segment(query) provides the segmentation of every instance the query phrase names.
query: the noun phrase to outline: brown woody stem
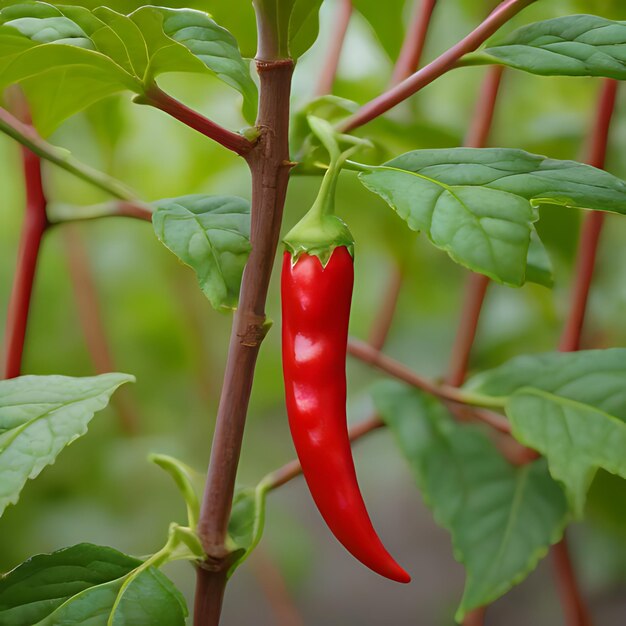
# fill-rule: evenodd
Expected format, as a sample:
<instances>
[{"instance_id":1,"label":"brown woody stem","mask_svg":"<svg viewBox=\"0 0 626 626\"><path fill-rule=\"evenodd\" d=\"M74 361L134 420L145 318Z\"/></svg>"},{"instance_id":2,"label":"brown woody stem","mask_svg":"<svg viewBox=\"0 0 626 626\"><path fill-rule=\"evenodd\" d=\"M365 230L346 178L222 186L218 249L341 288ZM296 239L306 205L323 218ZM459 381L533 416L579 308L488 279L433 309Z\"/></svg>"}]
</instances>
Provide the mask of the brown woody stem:
<instances>
[{"instance_id":1,"label":"brown woody stem","mask_svg":"<svg viewBox=\"0 0 626 626\"><path fill-rule=\"evenodd\" d=\"M272 268L278 242L283 208L291 165L288 150L289 102L293 64L291 60L257 61L261 87L259 115L257 125L261 132L258 142L246 156L252 175L251 254L243 276L239 306L234 317L225 375L219 406L198 530L207 558L203 567L198 569L194 626L214 626L218 624L228 565L228 551L225 545L239 458L258 350L266 332L265 302Z\"/></svg>"}]
</instances>

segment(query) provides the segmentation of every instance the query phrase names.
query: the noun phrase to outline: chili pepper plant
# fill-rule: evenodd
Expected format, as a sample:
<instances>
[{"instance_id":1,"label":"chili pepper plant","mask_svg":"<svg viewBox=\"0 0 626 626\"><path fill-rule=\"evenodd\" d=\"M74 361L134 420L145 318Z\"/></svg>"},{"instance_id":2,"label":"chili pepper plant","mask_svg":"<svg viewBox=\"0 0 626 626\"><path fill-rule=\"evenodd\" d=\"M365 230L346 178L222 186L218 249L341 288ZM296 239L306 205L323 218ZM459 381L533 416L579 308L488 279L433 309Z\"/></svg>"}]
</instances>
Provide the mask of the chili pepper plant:
<instances>
[{"instance_id":1,"label":"chili pepper plant","mask_svg":"<svg viewBox=\"0 0 626 626\"><path fill-rule=\"evenodd\" d=\"M160 626L262 623L245 584L261 586L277 624L513 624L506 601L525 589L530 598L510 605L526 624L623 624L605 617L593 589L619 584L606 572L624 567L624 482L626 475L626 352L623 245L626 186L619 108L620 81L626 79L626 9L620 0L390 0L196 0L143 6L133 0L65 1L0 0L2 295L6 310L0 401L0 514L3 575L0 579L0 624L18 626L74 624ZM331 584L344 597L366 588L373 604L343 601L340 614L328 593L315 595L315 610L298 608L297 589L310 579ZM436 545L446 575L439 579L426 527L448 532ZM363 455L351 444L375 431Z\"/></svg>"}]
</instances>

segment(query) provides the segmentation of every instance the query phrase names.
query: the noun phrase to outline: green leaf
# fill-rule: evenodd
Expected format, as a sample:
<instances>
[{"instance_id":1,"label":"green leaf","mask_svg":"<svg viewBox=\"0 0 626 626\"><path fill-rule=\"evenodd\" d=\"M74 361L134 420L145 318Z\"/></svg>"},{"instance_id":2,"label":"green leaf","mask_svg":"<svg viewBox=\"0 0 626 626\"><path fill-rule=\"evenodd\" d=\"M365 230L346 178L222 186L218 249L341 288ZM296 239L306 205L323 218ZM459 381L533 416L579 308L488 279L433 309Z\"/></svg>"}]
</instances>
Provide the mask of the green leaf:
<instances>
[{"instance_id":1,"label":"green leaf","mask_svg":"<svg viewBox=\"0 0 626 626\"><path fill-rule=\"evenodd\" d=\"M8 505L16 503L27 480L36 477L46 465L53 463L62 449L87 432L87 426L95 413L105 407L114 391L124 383L134 381L134 377L126 374L111 373L93 377L75 378L60 376L26 376L0 381L0 516Z\"/></svg>"},{"instance_id":2,"label":"green leaf","mask_svg":"<svg viewBox=\"0 0 626 626\"><path fill-rule=\"evenodd\" d=\"M293 6L289 23L289 50L292 58L297 59L311 47L317 38L319 30L319 10L323 0L276 0L279 2L291 2Z\"/></svg>"},{"instance_id":3,"label":"green leaf","mask_svg":"<svg viewBox=\"0 0 626 626\"><path fill-rule=\"evenodd\" d=\"M241 93L244 99L243 113L246 119L252 124L255 120L257 104L257 88L250 75L249 64L241 56L236 41L228 31L217 24L204 12L187 9L167 9L156 7L142 7L130 16L144 34L151 57L149 73L155 76L163 73L182 71L196 72L208 70L221 80ZM180 45L171 45L171 40Z\"/></svg>"},{"instance_id":4,"label":"green leaf","mask_svg":"<svg viewBox=\"0 0 626 626\"><path fill-rule=\"evenodd\" d=\"M390 59L395 62L398 57L401 48L405 27L403 16L406 0L388 0L384 3L377 0L353 0L354 8L367 20Z\"/></svg>"},{"instance_id":5,"label":"green leaf","mask_svg":"<svg viewBox=\"0 0 626 626\"><path fill-rule=\"evenodd\" d=\"M293 114L290 126L290 149L295 159L304 160L308 163L316 160L321 160L325 155L323 151L319 151L320 143L316 136L312 133L308 118L312 116L322 119L334 124L357 110L358 104L350 100L331 95L324 95L309 102Z\"/></svg>"},{"instance_id":6,"label":"green leaf","mask_svg":"<svg viewBox=\"0 0 626 626\"><path fill-rule=\"evenodd\" d=\"M265 483L261 482L254 488L239 489L234 497L228 529L229 538L234 547L236 559L229 569L229 576L245 561L260 541L264 529L266 496L268 488Z\"/></svg>"},{"instance_id":7,"label":"green leaf","mask_svg":"<svg viewBox=\"0 0 626 626\"><path fill-rule=\"evenodd\" d=\"M482 374L469 381L466 387L472 391L499 397L508 397L506 411L511 423L514 436L522 443L541 452L548 460L552 476L563 483L576 514L582 516L587 491L599 467L626 479L626 349L617 348L571 353L555 353L518 357L500 367Z\"/></svg>"},{"instance_id":8,"label":"green leaf","mask_svg":"<svg viewBox=\"0 0 626 626\"><path fill-rule=\"evenodd\" d=\"M554 286L553 268L550 258L543 244L536 231L532 230L527 260L526 273L526 281L535 283L550 288Z\"/></svg>"},{"instance_id":9,"label":"green leaf","mask_svg":"<svg viewBox=\"0 0 626 626\"><path fill-rule=\"evenodd\" d=\"M139 559L128 556L111 548L88 544L79 544L51 553L34 556L0 579L0 622L7 626L55 626L61 624L88 624L92 626L109 626L166 624L170 626L184 625L187 611L184 599L167 578L153 567L138 571L134 578L133 573L144 563Z\"/></svg>"},{"instance_id":10,"label":"green leaf","mask_svg":"<svg viewBox=\"0 0 626 626\"><path fill-rule=\"evenodd\" d=\"M203 4L202 8L208 11L218 23L222 25L226 28L235 36L244 57L251 58L255 56L257 44L257 29L255 12L251 0L230 0L228 3L223 0L202 0Z\"/></svg>"},{"instance_id":11,"label":"green leaf","mask_svg":"<svg viewBox=\"0 0 626 626\"><path fill-rule=\"evenodd\" d=\"M46 135L68 116L109 95L126 90L143 96L158 75L168 72L210 72L239 91L244 96L244 112L249 121L253 121L256 104L256 88L250 76L248 65L242 58L233 37L204 13L190 9L169 9L149 6L141 8L127 16L104 7L91 10L78 6L53 6L39 1L8 6L0 10L0 88L13 83L21 83L28 96L36 126Z\"/></svg>"},{"instance_id":12,"label":"green leaf","mask_svg":"<svg viewBox=\"0 0 626 626\"><path fill-rule=\"evenodd\" d=\"M398 157L379 167L364 168L359 177L365 186L382 197L415 230L425 232L434 244L445 251L458 263L508 285L521 286L527 278L526 270L530 241L538 215L536 207L540 205L558 205L626 213L626 183L606 172L577 162L556 160L513 149L490 148L486 149L455 148L431 150L417 150Z\"/></svg>"},{"instance_id":13,"label":"green leaf","mask_svg":"<svg viewBox=\"0 0 626 626\"><path fill-rule=\"evenodd\" d=\"M198 195L191 195L154 202L156 210L153 216L154 229L158 239L182 261L196 272L201 288L215 309L229 310L236 309L243 270L250 250L250 206L248 201L237 197Z\"/></svg>"},{"instance_id":14,"label":"green leaf","mask_svg":"<svg viewBox=\"0 0 626 626\"><path fill-rule=\"evenodd\" d=\"M318 34L319 26L318 13L323 0L252 0L256 8L257 16L266 32L274 39L276 58L290 58L297 59L312 46Z\"/></svg>"},{"instance_id":15,"label":"green leaf","mask_svg":"<svg viewBox=\"0 0 626 626\"><path fill-rule=\"evenodd\" d=\"M451 533L456 558L465 565L467 575L464 593L456 615L457 621L462 621L468 611L492 602L520 582L533 570L552 544L561 538L568 516L567 502L559 485L550 477L544 459L516 468L506 462L487 435L477 427L455 424L441 405L420 392L395 382L385 382L374 388L375 406L391 429L399 446L410 465L426 502L433 512L436 521Z\"/></svg>"},{"instance_id":16,"label":"green leaf","mask_svg":"<svg viewBox=\"0 0 626 626\"><path fill-rule=\"evenodd\" d=\"M470 63L498 63L535 74L544 75L586 76L605 77L621 80L626 79L626 22L614 21L593 15L571 15L539 22L525 26L502 38L496 38L488 43L484 50L465 56L464 60Z\"/></svg>"},{"instance_id":17,"label":"green leaf","mask_svg":"<svg viewBox=\"0 0 626 626\"><path fill-rule=\"evenodd\" d=\"M148 459L163 469L171 476L184 499L187 507L188 526L195 531L198 522L200 509L200 502L194 486L194 480L197 474L192 468L175 458L168 455L158 454L151 454Z\"/></svg>"}]
</instances>

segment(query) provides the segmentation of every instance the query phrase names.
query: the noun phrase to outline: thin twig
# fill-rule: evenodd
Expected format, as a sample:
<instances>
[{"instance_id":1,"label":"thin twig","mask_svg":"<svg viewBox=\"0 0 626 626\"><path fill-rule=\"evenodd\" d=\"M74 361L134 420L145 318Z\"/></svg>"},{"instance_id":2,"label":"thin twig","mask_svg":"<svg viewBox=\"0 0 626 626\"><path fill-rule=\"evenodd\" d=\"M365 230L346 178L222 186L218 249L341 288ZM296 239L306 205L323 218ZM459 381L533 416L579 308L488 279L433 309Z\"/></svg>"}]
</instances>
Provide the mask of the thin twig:
<instances>
[{"instance_id":1,"label":"thin twig","mask_svg":"<svg viewBox=\"0 0 626 626\"><path fill-rule=\"evenodd\" d=\"M563 539L552 547L551 553L555 578L561 598L567 626L592 626L592 620L585 603L580 592L573 564L571 559L566 534Z\"/></svg>"},{"instance_id":2,"label":"thin twig","mask_svg":"<svg viewBox=\"0 0 626 626\"><path fill-rule=\"evenodd\" d=\"M10 136L40 158L45 159L66 170L83 180L105 191L116 198L132 201L137 199L136 194L121 182L77 160L68 152L49 143L42 138L31 125L22 121L10 113L6 109L0 108L0 131Z\"/></svg>"},{"instance_id":3,"label":"thin twig","mask_svg":"<svg viewBox=\"0 0 626 626\"><path fill-rule=\"evenodd\" d=\"M255 144L242 135L231 131L214 122L170 96L155 85L148 90L146 94L136 101L142 104L148 104L165 112L179 121L239 155L246 155Z\"/></svg>"},{"instance_id":4,"label":"thin twig","mask_svg":"<svg viewBox=\"0 0 626 626\"><path fill-rule=\"evenodd\" d=\"M479 322L490 280L482 274L470 273L467 280L461 318L451 353L447 381L451 385L460 387L466 379L471 351L477 334ZM482 148L487 145L493 124L502 79L503 67L493 66L488 70L483 82L464 144L469 147ZM536 453L522 446L507 434L498 443L500 451L511 463L520 464L536 458ZM463 626L482 626L485 620L486 606L468 612L463 622Z\"/></svg>"},{"instance_id":5,"label":"thin twig","mask_svg":"<svg viewBox=\"0 0 626 626\"><path fill-rule=\"evenodd\" d=\"M391 84L395 85L416 71L420 64L427 34L429 30L433 13L437 0L416 0L412 19L405 35L401 51L392 73ZM388 279L388 287L380 308L371 329L368 341L375 348L382 349L391 326L404 278L404 272L402 267L396 263Z\"/></svg>"},{"instance_id":6,"label":"thin twig","mask_svg":"<svg viewBox=\"0 0 626 626\"><path fill-rule=\"evenodd\" d=\"M48 226L46 211L47 201L43 186L41 162L37 155L22 145L21 153L25 193L25 211L18 251L17 264L8 308L5 332L5 357L2 377L7 379L19 376L21 372L31 300L42 238ZM14 89L7 93L8 98L18 117L15 117L0 108L0 121L3 112L10 116L21 127L31 129L31 122L29 106L20 90Z\"/></svg>"},{"instance_id":7,"label":"thin twig","mask_svg":"<svg viewBox=\"0 0 626 626\"><path fill-rule=\"evenodd\" d=\"M342 122L338 127L341 132L347 132L363 125L386 112L453 68L464 55L474 51L503 25L523 9L536 0L505 0L474 30L467 36L436 59L400 83L364 105L351 116Z\"/></svg>"},{"instance_id":8,"label":"thin twig","mask_svg":"<svg viewBox=\"0 0 626 626\"><path fill-rule=\"evenodd\" d=\"M484 79L469 129L466 135L464 143L465 147L482 148L487 145L494 121L495 111L503 75L504 67L495 65L489 68Z\"/></svg>"},{"instance_id":9,"label":"thin twig","mask_svg":"<svg viewBox=\"0 0 626 626\"><path fill-rule=\"evenodd\" d=\"M275 562L263 548L259 545L250 560L250 564L257 580L263 591L268 601L274 615L274 626L305 626L304 620L298 612L294 604L282 572Z\"/></svg>"},{"instance_id":10,"label":"thin twig","mask_svg":"<svg viewBox=\"0 0 626 626\"><path fill-rule=\"evenodd\" d=\"M89 354L97 374L116 371L114 361L106 338L106 334L98 300L98 296L90 265L89 256L79 232L73 227L68 225L63 231L64 243L64 250L66 254L68 267L77 308L78 316ZM127 435L137 434L139 421L136 409L127 390L121 389L110 399L118 414L121 430Z\"/></svg>"},{"instance_id":11,"label":"thin twig","mask_svg":"<svg viewBox=\"0 0 626 626\"><path fill-rule=\"evenodd\" d=\"M558 348L563 351L574 351L578 349L580 342L590 288L593 276L599 241L605 216L603 212L591 211L585 217L580 240L570 312ZM603 83L598 105L596 118L592 132L589 152L588 163L594 167L603 168L605 164L610 126L615 106L618 82L607 78Z\"/></svg>"},{"instance_id":12,"label":"thin twig","mask_svg":"<svg viewBox=\"0 0 626 626\"><path fill-rule=\"evenodd\" d=\"M404 273L400 267L396 264L390 274L387 283L386 293L383 296L381 305L378 311L371 328L368 339L368 343L374 348L380 350L384 345L390 330L404 278Z\"/></svg>"},{"instance_id":13,"label":"thin twig","mask_svg":"<svg viewBox=\"0 0 626 626\"><path fill-rule=\"evenodd\" d=\"M575 351L579 349L589 294L604 217L602 213L590 212L586 217L583 225L576 266L576 272L569 315L564 328L559 345L559 350L566 352ZM562 541L552 547L552 556L556 580L566 620L567 626L591 626L592 622L581 592L571 560L565 535ZM592 129L588 163L596 167L603 168L605 164L611 123L615 107L618 82L610 79L605 79L600 94L595 122Z\"/></svg>"},{"instance_id":14,"label":"thin twig","mask_svg":"<svg viewBox=\"0 0 626 626\"><path fill-rule=\"evenodd\" d=\"M433 12L436 6L437 0L416 0L410 24L404 39L402 47L397 61L394 67L391 80L391 85L397 85L410 76L416 71L419 66L426 40Z\"/></svg>"},{"instance_id":15,"label":"thin twig","mask_svg":"<svg viewBox=\"0 0 626 626\"><path fill-rule=\"evenodd\" d=\"M504 399L470 393L447 384L439 384L425 377L420 376L408 367L377 350L366 343L352 338L348 344L348 354L386 373L391 376L438 398L460 404L485 407L501 408ZM504 417L497 418L495 413L490 418L491 425L495 427L502 432L510 433L510 425Z\"/></svg>"},{"instance_id":16,"label":"thin twig","mask_svg":"<svg viewBox=\"0 0 626 626\"><path fill-rule=\"evenodd\" d=\"M274 471L265 478L263 482L268 485L269 490L273 490L285 484L303 473L299 460L295 459ZM362 421L355 425L349 429L349 435L350 441L355 442L367 434L377 429L385 426L384 422L377 416L373 416L368 419Z\"/></svg>"},{"instance_id":17,"label":"thin twig","mask_svg":"<svg viewBox=\"0 0 626 626\"><path fill-rule=\"evenodd\" d=\"M152 218L154 210L152 206L138 201L125 201L121 200L85 206L79 206L67 205L59 203L49 203L48 208L48 213L49 221L51 225L63 223L90 220L106 217L128 217L150 222Z\"/></svg>"},{"instance_id":18,"label":"thin twig","mask_svg":"<svg viewBox=\"0 0 626 626\"><path fill-rule=\"evenodd\" d=\"M490 282L489 277L471 272L468 276L461 318L452 350L447 381L450 385L457 386L462 385L466 378L471 350L477 333L478 325L488 286ZM502 78L502 68L495 66L488 70L481 88L465 143L466 147L482 148L486 147L494 120L495 110Z\"/></svg>"},{"instance_id":19,"label":"thin twig","mask_svg":"<svg viewBox=\"0 0 626 626\"><path fill-rule=\"evenodd\" d=\"M326 58L321 70L315 92L315 96L322 96L331 93L338 69L340 58L349 24L353 10L352 0L337 0L337 10L333 20L334 24L330 40L328 44Z\"/></svg>"}]
</instances>

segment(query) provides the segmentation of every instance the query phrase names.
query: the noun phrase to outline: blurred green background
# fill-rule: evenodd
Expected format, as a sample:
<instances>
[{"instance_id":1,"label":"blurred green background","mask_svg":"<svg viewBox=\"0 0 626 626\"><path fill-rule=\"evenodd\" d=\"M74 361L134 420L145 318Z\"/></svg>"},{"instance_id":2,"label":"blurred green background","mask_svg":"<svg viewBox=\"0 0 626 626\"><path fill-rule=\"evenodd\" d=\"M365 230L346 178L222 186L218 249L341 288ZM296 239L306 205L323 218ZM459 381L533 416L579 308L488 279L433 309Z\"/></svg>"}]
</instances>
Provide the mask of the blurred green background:
<instances>
[{"instance_id":1,"label":"blurred green background","mask_svg":"<svg viewBox=\"0 0 626 626\"><path fill-rule=\"evenodd\" d=\"M156 240L148 223L118 218L72 226L52 228L45 240L36 285L24 364L24 373L90 375L95 369L86 346L68 268L70 247L85 246L108 341L116 369L136 375L138 384L123 390L119 401L138 421L138 434L129 438L121 431L119 402L94 418L89 434L61 454L57 462L24 489L19 505L8 509L0 523L0 571L9 569L32 554L84 541L106 544L137 555L152 552L163 544L170 520L184 521L184 508L169 478L145 459L150 450L175 455L202 471L206 466L230 331L230 317L214 312L198 288L192 271L184 267ZM411 586L396 586L367 571L338 546L318 516L300 478L269 496L266 532L259 549L230 582L225 603L223 625L335 626L393 624L397 626L450 624L463 585L463 569L454 562L448 535L434 524L387 432L377 431L354 448L361 485L375 523L389 549L414 576ZM348 172L340 182L338 209L357 239L356 285L350 333L365 339L395 264L401 264L407 274L386 351L421 373L436 377L444 373L458 318L466 272L413 232ZM147 200L199 192L250 196L247 166L221 148L155 110L137 106L124 96L110 99L67 121L51 139L83 160L127 182ZM555 207L544 210L539 228L555 266L554 291L530 285L518 290L491 285L471 365L473 370L491 367L518 353L553 350L566 314L580 214ZM588 79L541 78L510 71L505 76L491 144L524 149L557 158L582 158L600 81ZM626 490L622 481L600 474L591 492L587 522L573 528L572 542L580 575L598 626L626 624ZM485 69L472 68L451 72L371 127L371 135L383 146L379 159L415 148L455 146L461 144ZM260 352L238 481L249 485L293 457L284 408L280 366L279 303L275 271L267 311L276 324ZM385 89L412 2L357 0L336 82L336 94L363 102ZM626 219L610 216L605 230L590 304L585 346L626 346ZM4 323L24 207L18 146L2 135L0 145L0 323ZM492 607L486 624L553 626L563 622L547 561L522 584ZM161 87L231 128L241 127L236 95L214 79L189 75L165 77ZM483 0L439 0L426 52L427 61L464 35L494 3ZM320 39L297 65L292 106L296 109L311 99L317 72L325 55L337 2L329 0L322 6ZM626 19L622 0L544 0L515 19L516 24L581 11ZM243 53L253 54L252 10L247 2L178 2L208 9L240 38ZM106 199L98 191L47 164L43 167L50 201L89 204ZM349 364L349 415L356 422L372 410L367 387L379 376L353 360ZM315 196L319 178L293 177L285 211L284 233L305 212ZM626 91L619 96L607 169L626 179ZM190 600L193 593L193 569L182 563L166 570ZM129 9L140 3L123 1L109 5Z\"/></svg>"}]
</instances>

